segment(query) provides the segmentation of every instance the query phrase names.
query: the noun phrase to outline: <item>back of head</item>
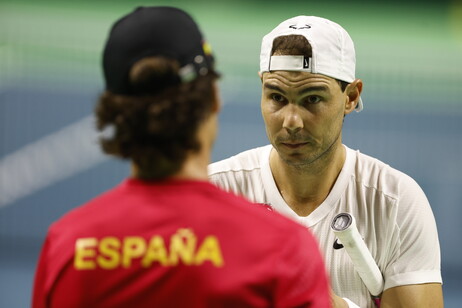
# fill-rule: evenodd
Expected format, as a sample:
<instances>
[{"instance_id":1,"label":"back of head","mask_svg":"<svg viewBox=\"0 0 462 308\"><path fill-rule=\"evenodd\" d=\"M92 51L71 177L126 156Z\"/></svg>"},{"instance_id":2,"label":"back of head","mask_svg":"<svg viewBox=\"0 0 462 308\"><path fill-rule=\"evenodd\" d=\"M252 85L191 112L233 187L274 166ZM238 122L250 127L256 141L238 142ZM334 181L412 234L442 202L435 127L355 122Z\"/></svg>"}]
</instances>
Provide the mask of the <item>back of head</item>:
<instances>
[{"instance_id":1,"label":"back of head","mask_svg":"<svg viewBox=\"0 0 462 308\"><path fill-rule=\"evenodd\" d=\"M103 66L106 88L96 107L98 129L112 128L112 135L101 140L104 152L123 158L131 159L139 168L139 177L148 180L161 179L172 175L179 170L188 152L200 150L200 144L196 137L197 128L212 110L215 95L213 84L218 75L214 70L214 61L210 47L206 42L194 20L184 11L169 7L141 7L115 22L109 34L103 54Z\"/></svg>"},{"instance_id":2,"label":"back of head","mask_svg":"<svg viewBox=\"0 0 462 308\"><path fill-rule=\"evenodd\" d=\"M275 71L279 70L308 72L316 74L321 74L335 79L344 84L350 83L355 80L355 71L356 61L354 45L351 38L345 29L336 23L324 18L313 16L298 16L284 21L263 37L261 46L260 61L260 73ZM361 111L363 107L361 99L357 106L357 111Z\"/></svg>"}]
</instances>

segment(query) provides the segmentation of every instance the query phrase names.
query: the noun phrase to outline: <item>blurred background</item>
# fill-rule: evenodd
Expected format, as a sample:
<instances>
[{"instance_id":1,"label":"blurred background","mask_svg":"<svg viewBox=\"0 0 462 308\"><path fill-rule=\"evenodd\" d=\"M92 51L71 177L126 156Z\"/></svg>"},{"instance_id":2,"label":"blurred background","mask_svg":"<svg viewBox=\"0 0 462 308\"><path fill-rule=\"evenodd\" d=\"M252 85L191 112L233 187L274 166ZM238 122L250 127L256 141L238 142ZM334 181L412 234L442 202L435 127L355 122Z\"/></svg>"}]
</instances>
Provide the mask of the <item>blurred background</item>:
<instances>
[{"instance_id":1,"label":"blurred background","mask_svg":"<svg viewBox=\"0 0 462 308\"><path fill-rule=\"evenodd\" d=\"M104 1L0 0L0 307L28 307L36 262L48 226L66 212L118 183L127 176L129 169L126 163L103 156L99 151L92 113L94 104L103 88L100 64L102 47L112 22L138 5L173 5L187 10L198 22L216 54L218 68L224 76L221 81L222 95L225 104L222 111L220 132L213 155L213 162L249 148L268 144L260 112L259 52L261 37L283 20L298 15L316 15L332 19L345 27L355 41L357 53L357 74L364 82L364 111L346 117L343 142L352 148L376 157L413 177L422 186L431 204L437 221L442 252L442 266L446 307L461 307L456 297L462 283L462 245L457 243L462 232L462 98L462 1L401 1L393 0L369 2L352 1L265 1L261 0L205 1Z\"/></svg>"}]
</instances>

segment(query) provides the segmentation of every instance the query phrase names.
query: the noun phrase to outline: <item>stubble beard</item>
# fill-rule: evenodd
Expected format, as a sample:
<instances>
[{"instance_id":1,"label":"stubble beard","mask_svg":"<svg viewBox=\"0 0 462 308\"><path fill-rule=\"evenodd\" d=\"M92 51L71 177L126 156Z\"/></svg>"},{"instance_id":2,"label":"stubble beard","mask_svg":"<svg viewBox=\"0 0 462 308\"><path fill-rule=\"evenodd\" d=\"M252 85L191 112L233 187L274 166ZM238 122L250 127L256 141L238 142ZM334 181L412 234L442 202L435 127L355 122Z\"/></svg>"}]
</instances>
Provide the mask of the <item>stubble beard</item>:
<instances>
[{"instance_id":1,"label":"stubble beard","mask_svg":"<svg viewBox=\"0 0 462 308\"><path fill-rule=\"evenodd\" d=\"M307 155L307 150L302 153L293 155L289 155L277 150L277 147L273 146L276 150L281 160L287 165L295 170L302 172L309 170L311 174L317 170L324 169L326 165L330 163L333 159L334 154L335 150L338 146L338 140L341 139L341 129L335 137L331 143L327 145L317 149L312 147L316 143L309 142L308 146L311 147L310 154Z\"/></svg>"}]
</instances>

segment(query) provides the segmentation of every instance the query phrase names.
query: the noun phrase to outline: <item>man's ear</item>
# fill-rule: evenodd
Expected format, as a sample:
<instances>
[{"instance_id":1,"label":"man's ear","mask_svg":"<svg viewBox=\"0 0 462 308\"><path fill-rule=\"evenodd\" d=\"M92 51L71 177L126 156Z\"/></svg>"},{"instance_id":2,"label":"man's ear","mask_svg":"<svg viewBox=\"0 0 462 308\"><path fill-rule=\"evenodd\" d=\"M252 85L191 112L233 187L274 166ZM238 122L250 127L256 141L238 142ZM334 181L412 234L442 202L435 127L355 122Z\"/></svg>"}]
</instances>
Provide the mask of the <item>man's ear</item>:
<instances>
[{"instance_id":1,"label":"man's ear","mask_svg":"<svg viewBox=\"0 0 462 308\"><path fill-rule=\"evenodd\" d=\"M361 79L356 79L351 83L349 84L345 90L346 95L345 106L345 115L351 113L356 107L358 105L363 86L363 83Z\"/></svg>"},{"instance_id":2,"label":"man's ear","mask_svg":"<svg viewBox=\"0 0 462 308\"><path fill-rule=\"evenodd\" d=\"M261 81L262 81L263 77L263 74L259 71L258 70L258 75Z\"/></svg>"}]
</instances>

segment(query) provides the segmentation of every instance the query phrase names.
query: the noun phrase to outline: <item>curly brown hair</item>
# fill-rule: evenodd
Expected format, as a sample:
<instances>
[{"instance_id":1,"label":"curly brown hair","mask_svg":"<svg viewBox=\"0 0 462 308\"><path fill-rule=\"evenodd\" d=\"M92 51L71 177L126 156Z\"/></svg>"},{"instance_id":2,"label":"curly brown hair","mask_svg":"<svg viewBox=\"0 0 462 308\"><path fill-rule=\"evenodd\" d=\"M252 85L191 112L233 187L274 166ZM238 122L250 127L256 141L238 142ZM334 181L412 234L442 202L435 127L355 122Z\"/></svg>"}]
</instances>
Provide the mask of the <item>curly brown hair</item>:
<instances>
[{"instance_id":1,"label":"curly brown hair","mask_svg":"<svg viewBox=\"0 0 462 308\"><path fill-rule=\"evenodd\" d=\"M303 55L308 57L312 57L312 49L311 45L305 37L301 35L288 35L284 36L281 36L274 39L271 55ZM341 88L343 93L344 92L349 83L335 79Z\"/></svg>"},{"instance_id":2,"label":"curly brown hair","mask_svg":"<svg viewBox=\"0 0 462 308\"><path fill-rule=\"evenodd\" d=\"M139 177L145 180L157 180L165 178L180 170L188 152L200 150L200 145L196 137L197 129L202 122L212 111L214 99L214 91L213 83L220 76L216 72L210 71L204 76L200 76L191 82L181 83L178 76L179 65L177 61L162 57L150 57L142 60L133 65L129 75L134 96L117 95L107 91L102 94L96 106L95 111L97 122L97 128L101 131L108 127L113 127L113 136L100 138L100 142L104 152L120 158L132 160L139 169Z\"/></svg>"}]
</instances>

